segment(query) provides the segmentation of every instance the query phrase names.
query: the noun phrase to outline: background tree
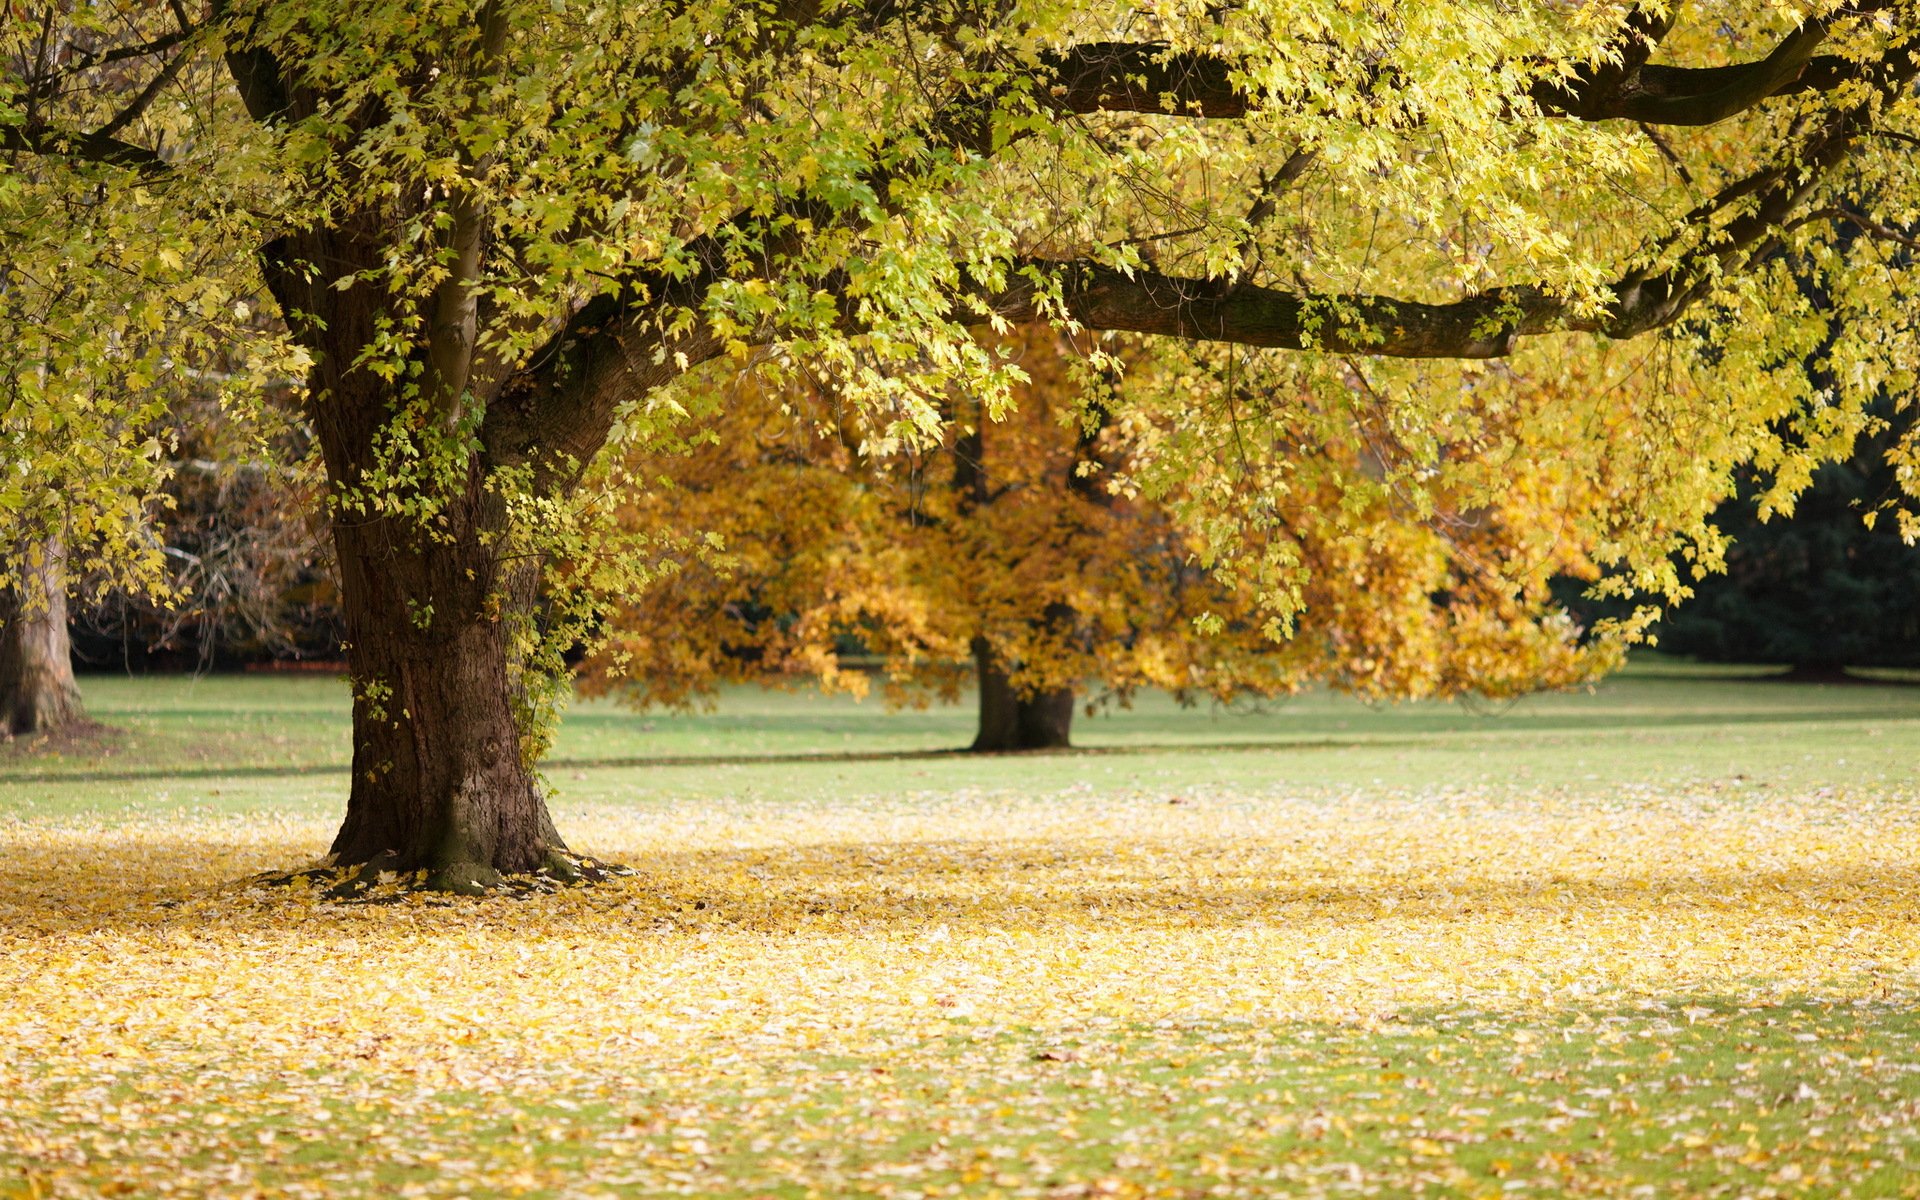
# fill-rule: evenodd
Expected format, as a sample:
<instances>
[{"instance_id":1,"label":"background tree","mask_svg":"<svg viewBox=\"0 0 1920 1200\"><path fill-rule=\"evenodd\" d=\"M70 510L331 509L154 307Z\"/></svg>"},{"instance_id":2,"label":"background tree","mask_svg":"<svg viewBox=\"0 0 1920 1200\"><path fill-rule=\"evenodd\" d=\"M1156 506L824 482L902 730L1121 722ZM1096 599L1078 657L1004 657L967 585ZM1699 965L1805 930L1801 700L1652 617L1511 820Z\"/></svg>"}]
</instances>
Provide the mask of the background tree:
<instances>
[{"instance_id":1,"label":"background tree","mask_svg":"<svg viewBox=\"0 0 1920 1200\"><path fill-rule=\"evenodd\" d=\"M10 241L0 254L0 337L17 351L0 368L0 459L8 468L0 479L0 510L8 521L0 543L0 706L11 734L52 732L85 719L73 675L68 620L70 594L88 608L117 593L164 605L175 596L162 550L148 523L166 506L172 444L169 407L183 391L197 386L191 364L209 352L199 313L207 287L170 248L156 252L180 265L181 296L150 278L129 278L87 257L107 235L93 229L77 244ZM137 256L154 249L138 231L114 235L113 253ZM26 187L0 194L0 232L4 231L7 201L37 200ZM102 211L88 215L106 224L139 221L139 214ZM239 395L254 384L254 371L242 370L228 385ZM173 274L160 262L156 273Z\"/></svg>"},{"instance_id":2,"label":"background tree","mask_svg":"<svg viewBox=\"0 0 1920 1200\"><path fill-rule=\"evenodd\" d=\"M49 732L82 719L66 620L72 594L84 608L117 591L164 601L170 594L163 554L147 523L163 505L170 453L169 406L196 388L223 421L242 422L279 342L244 295L250 263L234 254L232 213L182 208L128 169L132 147L112 135L136 126L158 143L195 125L191 96L160 96L179 76L175 67L146 70L149 60L179 39L134 54L120 38L140 20L108 5L10 9L0 33L0 342L9 349L0 366L0 713L10 733ZM48 142L55 116L100 123L98 138ZM223 383L207 388L205 368L227 366Z\"/></svg>"},{"instance_id":3,"label":"background tree","mask_svg":"<svg viewBox=\"0 0 1920 1200\"><path fill-rule=\"evenodd\" d=\"M1577 543L1570 512L1589 499L1553 458L1503 462L1497 486L1464 502L1438 488L1433 512L1415 513L1384 489L1365 496L1355 482L1382 479L1382 464L1349 424L1329 427L1333 444L1222 447L1224 457L1265 456L1288 474L1292 500L1280 529L1303 576L1298 629L1276 642L1254 586L1208 569L1209 547L1180 517L1191 495L1142 493L1139 456L1164 436L1152 417L1176 373L1133 346L1117 393L1077 368L1089 356L1043 325L997 342L1027 376L1000 417L978 409L948 421L942 443L884 457L861 453L858 416L821 387L770 390L742 383L733 394L707 397L709 414L681 444L629 459L628 469L653 485L625 511L631 529L708 531L722 550L689 556L617 612L607 644L582 673L589 691L613 690L635 704L688 704L728 681L775 678L864 691L867 675L843 668L837 650L850 644L878 653L890 702L955 701L970 664L980 715L975 751L1067 746L1078 692L1092 685L1096 701L1129 699L1141 686L1218 699L1288 694L1318 680L1372 698L1470 694L1499 696L1586 681L1616 661L1618 646L1599 640L1580 646L1577 627L1546 596L1554 572L1597 574Z\"/></svg>"},{"instance_id":4,"label":"background tree","mask_svg":"<svg viewBox=\"0 0 1920 1200\"><path fill-rule=\"evenodd\" d=\"M54 732L79 725L85 717L73 668L67 621L64 544L56 536L16 550L15 581L0 594L0 732L8 736Z\"/></svg>"},{"instance_id":5,"label":"background tree","mask_svg":"<svg viewBox=\"0 0 1920 1200\"><path fill-rule=\"evenodd\" d=\"M1857 433L1860 404L1906 366L1916 290L1871 239L1834 239L1833 189L1911 204L1915 12L1904 0L1776 6L1490 8L1476 4L1306 2L1115 10L1065 1L918 6L878 0L627 6L212 0L202 9L72 1L10 8L0 146L11 160L76 163L58 197L149 198L183 246L245 246L309 361L308 413L322 449L356 693L354 782L336 861L430 872L436 886L486 888L504 872L572 869L532 773L562 679L555 666L596 602L561 599L560 582L619 589L643 581L594 554L613 506L582 485L610 440L671 418L677 381L700 364L766 347L774 363L819 365L894 438L934 437L953 389L996 405L1010 380L968 328L1034 320L1331 356L1487 357L1558 330L1633 339L1691 317L1674 353L1715 370L1685 418L1726 432L1704 464L1646 455L1655 479L1754 461L1790 491ZM1824 397L1771 377L1804 354L1813 319L1770 257L1779 246L1835 259L1861 320ZM1660 507L1656 542L1609 548L1647 578L1702 518L1687 494ZM1431 397L1396 411L1396 426L1442 429L1450 413ZM543 563L593 564L550 576L545 625L534 616ZM1785 416L1809 434L1789 452L1772 431ZM68 232L72 214L55 205L39 221ZM1621 439L1658 443L1667 431L1618 429Z\"/></svg>"},{"instance_id":6,"label":"background tree","mask_svg":"<svg viewBox=\"0 0 1920 1200\"><path fill-rule=\"evenodd\" d=\"M290 417L288 388L282 385L243 424L223 419L218 392L206 386L189 389L170 406L165 418L168 473L144 534L164 555L164 592L82 588L100 597L75 614L73 640L79 661L123 666L207 669L304 658L339 664L342 636L326 531L318 516L319 481L310 432Z\"/></svg>"}]
</instances>

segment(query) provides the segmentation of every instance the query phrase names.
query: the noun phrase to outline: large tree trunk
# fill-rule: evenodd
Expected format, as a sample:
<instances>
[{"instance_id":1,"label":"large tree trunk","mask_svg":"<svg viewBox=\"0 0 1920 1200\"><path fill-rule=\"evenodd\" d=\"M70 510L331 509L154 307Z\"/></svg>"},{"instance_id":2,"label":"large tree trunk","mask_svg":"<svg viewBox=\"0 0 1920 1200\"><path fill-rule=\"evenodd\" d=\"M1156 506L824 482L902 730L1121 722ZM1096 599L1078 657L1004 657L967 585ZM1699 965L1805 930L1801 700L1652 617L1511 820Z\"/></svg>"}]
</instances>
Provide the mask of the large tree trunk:
<instances>
[{"instance_id":1,"label":"large tree trunk","mask_svg":"<svg viewBox=\"0 0 1920 1200\"><path fill-rule=\"evenodd\" d=\"M542 870L569 875L572 863L551 821L533 769L534 752L526 732L521 666L513 650L533 597L532 569L503 567L498 543L479 534L500 529L499 500L479 490L451 506L453 536L444 541L422 536L396 518L336 521L335 534L353 687L353 776L347 815L332 847L335 865L372 864L380 870L429 871L429 886L470 893L499 885L501 876Z\"/></svg>"},{"instance_id":2,"label":"large tree trunk","mask_svg":"<svg viewBox=\"0 0 1920 1200\"><path fill-rule=\"evenodd\" d=\"M381 479L404 406L388 384L352 367L354 352L371 337L372 313L336 300L312 380L314 420L336 504L332 522L353 699L353 767L346 815L331 848L334 866L367 868L356 879L366 883L382 871L426 872L425 886L469 894L497 887L505 876L540 871L571 878L578 867L554 829L533 766L538 751L530 738L521 655L529 630L538 566L512 538L506 501L490 479L494 464L484 451L465 451L443 467L421 468L418 481ZM435 432L400 429L397 435L431 441ZM369 505L354 499L360 491L387 498Z\"/></svg>"},{"instance_id":3,"label":"large tree trunk","mask_svg":"<svg viewBox=\"0 0 1920 1200\"><path fill-rule=\"evenodd\" d=\"M530 737L523 659L539 567L513 533L499 471L527 465L527 455L499 448L487 429L461 445L461 414L477 390L460 378L426 391L426 406L410 386L366 369L360 361L381 336L389 299L369 287L339 288L338 279L377 270L385 249L377 219L309 232L268 245L261 254L266 278L295 331L314 355L307 406L325 462L353 700L351 785L345 818L332 845L332 865L360 869L348 889L373 881L381 871L424 872L427 887L471 894L498 887L504 876L537 872L577 879L582 868L555 832L533 767L539 748ZM559 449L587 462L592 448L554 437Z\"/></svg>"},{"instance_id":4,"label":"large tree trunk","mask_svg":"<svg viewBox=\"0 0 1920 1200\"><path fill-rule=\"evenodd\" d=\"M0 589L0 736L9 737L54 731L85 719L78 688L73 674L68 626L64 546L57 537L42 544L38 565L22 561L22 585Z\"/></svg>"},{"instance_id":5,"label":"large tree trunk","mask_svg":"<svg viewBox=\"0 0 1920 1200\"><path fill-rule=\"evenodd\" d=\"M487 577L493 565L455 544L432 553L398 554L379 521L368 527L342 523L333 538L339 552L353 691L353 782L346 819L332 847L337 864L376 864L390 870L434 872L435 882L456 892L491 887L504 875L543 869L566 849L552 827L520 728L518 669L511 650L513 596L487 603L481 588L431 588L470 568Z\"/></svg>"},{"instance_id":6,"label":"large tree trunk","mask_svg":"<svg viewBox=\"0 0 1920 1200\"><path fill-rule=\"evenodd\" d=\"M1076 695L1070 687L1024 694L1013 686L1008 673L985 638L974 638L972 645L977 669L979 697L979 727L970 751L985 752L1068 748Z\"/></svg>"},{"instance_id":7,"label":"large tree trunk","mask_svg":"<svg viewBox=\"0 0 1920 1200\"><path fill-rule=\"evenodd\" d=\"M568 366L568 402L542 403L523 380L507 396L497 362L483 375L446 367L436 352L446 338L472 349L476 335L472 309L422 346L424 384L396 381L362 366L365 350L384 338L390 299L367 287L340 288L339 279L380 271L386 246L376 214L357 224L293 235L262 250L263 269L277 299L314 358L307 408L325 461L353 697L353 771L346 815L331 848L334 867L361 868L346 887L353 891L385 872L425 872L425 886L469 894L498 887L506 876L539 872L565 879L599 878L602 866L571 854L554 829L533 766L541 750L529 708L525 652L530 639L540 561L513 526L506 497L527 488L544 499L564 496L600 448L621 395L601 377L635 375L623 354ZM454 300L471 300L471 289L454 288ZM478 429L464 424L483 405Z\"/></svg>"}]
</instances>

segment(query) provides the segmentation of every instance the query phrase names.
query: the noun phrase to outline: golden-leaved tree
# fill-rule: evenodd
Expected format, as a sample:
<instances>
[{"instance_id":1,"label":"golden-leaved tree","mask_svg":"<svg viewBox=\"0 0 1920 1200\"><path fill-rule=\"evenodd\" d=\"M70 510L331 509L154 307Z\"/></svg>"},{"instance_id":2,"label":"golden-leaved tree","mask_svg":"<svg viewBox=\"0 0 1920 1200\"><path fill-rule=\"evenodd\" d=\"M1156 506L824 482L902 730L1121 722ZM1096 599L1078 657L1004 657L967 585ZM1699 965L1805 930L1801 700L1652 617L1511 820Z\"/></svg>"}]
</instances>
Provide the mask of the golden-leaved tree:
<instances>
[{"instance_id":1,"label":"golden-leaved tree","mask_svg":"<svg viewBox=\"0 0 1920 1200\"><path fill-rule=\"evenodd\" d=\"M1261 536L1283 545L1299 579L1297 628L1282 638L1255 578L1211 566L1219 556L1194 523L1193 468L1152 461L1165 450L1169 419L1198 385L1219 405L1238 384L1197 376L1192 363L1157 361L1140 345L1113 356L1119 385L1079 368L1093 356L1047 326L1028 326L994 345L1024 376L998 415L979 403L954 404L940 441L882 454L862 450L877 434L825 387L764 388L748 377L705 399L706 416L680 444L630 456L625 467L648 486L623 511L633 532L699 531L710 538L676 554L658 581L612 613L612 633L581 675L587 691L611 691L636 704L687 705L727 681L774 679L866 691L868 675L843 668L837 650L852 644L878 654L887 697L896 704L956 699L968 673L977 687L979 752L1066 746L1081 692L1123 701L1143 685L1220 699L1290 693L1318 679L1371 698L1470 694L1500 696L1588 680L1615 660L1617 643L1589 638L1549 601L1546 583L1556 574L1594 575L1578 514L1594 505L1590 481L1559 455L1520 455L1514 430L1495 431L1479 446L1448 445L1445 485L1429 484L1424 508L1393 494L1383 453L1360 419L1327 425L1324 441L1223 445L1209 455L1245 488L1256 468L1294 496Z\"/></svg>"},{"instance_id":2,"label":"golden-leaved tree","mask_svg":"<svg viewBox=\"0 0 1920 1200\"><path fill-rule=\"evenodd\" d=\"M610 5L579 0L16 0L0 26L0 235L12 361L2 505L17 525L60 498L17 483L45 465L142 495L151 454L103 404L123 360L106 337L68 338L97 325L55 280L62 262L119 306L218 344L239 300L267 294L307 378L305 413L321 448L355 692L353 785L333 853L340 866L425 872L432 887L485 890L513 872L575 873L535 772L564 680L558 657L608 596L643 584L650 546L618 563L608 447L675 422L684 378L709 363L752 358L830 377L890 443L942 438L942 398L958 391L998 407L1014 379L973 332L1034 321L1203 342L1300 357L1307 374L1361 362L1409 459L1388 470L1404 503L1422 509L1423 463L1469 421L1472 400L1403 376L1380 360L1498 358L1552 336L1658 341L1692 382L1666 424L1592 424L1645 472L1619 495L1652 504L1601 552L1650 585L1676 545L1705 538L1700 496L1746 459L1778 481L1782 501L1871 423L1867 404L1910 385L1916 294L1900 231L1916 219L1915 0L1510 5L1481 0L1250 0L1116 5L1075 0L741 0ZM1190 491L1238 507L1197 524L1225 558L1244 558L1282 607L1299 582L1277 533L1286 505L1224 477ZM1197 406L1171 436L1213 445L1222 414ZM1249 418L1285 437L1291 400ZM35 384L36 361L61 363L58 390ZM1817 350L1828 387L1798 369Z\"/></svg>"}]
</instances>

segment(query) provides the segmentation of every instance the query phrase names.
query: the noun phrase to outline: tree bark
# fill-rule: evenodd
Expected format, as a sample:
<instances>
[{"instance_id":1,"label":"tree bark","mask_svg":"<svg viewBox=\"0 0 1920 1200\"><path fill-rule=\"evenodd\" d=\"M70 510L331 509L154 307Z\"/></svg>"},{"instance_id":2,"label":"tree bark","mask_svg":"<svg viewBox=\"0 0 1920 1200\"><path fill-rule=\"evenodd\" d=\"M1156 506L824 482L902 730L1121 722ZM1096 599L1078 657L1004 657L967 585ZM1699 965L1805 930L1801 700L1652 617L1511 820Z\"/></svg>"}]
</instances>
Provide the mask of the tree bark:
<instances>
[{"instance_id":1,"label":"tree bark","mask_svg":"<svg viewBox=\"0 0 1920 1200\"><path fill-rule=\"evenodd\" d=\"M553 827L533 767L534 753L526 734L521 665L515 656L515 621L525 618L532 591L531 571L507 578L484 541L468 536L440 544L413 536L389 519L366 523L336 522L335 539L342 575L341 595L349 640L347 654L353 685L353 776L346 817L332 847L335 865L430 873L429 886L472 893L500 885L502 876L542 870L567 874L567 849Z\"/></svg>"},{"instance_id":2,"label":"tree bark","mask_svg":"<svg viewBox=\"0 0 1920 1200\"><path fill-rule=\"evenodd\" d=\"M972 645L977 670L979 693L979 727L970 751L979 753L1068 748L1076 695L1071 687L1023 693L1015 687L985 638L974 638Z\"/></svg>"},{"instance_id":3,"label":"tree bark","mask_svg":"<svg viewBox=\"0 0 1920 1200\"><path fill-rule=\"evenodd\" d=\"M41 544L39 565L22 562L22 585L0 590L0 736L8 737L51 732L84 720L84 712L72 668L67 609L64 545L56 536Z\"/></svg>"},{"instance_id":4,"label":"tree bark","mask_svg":"<svg viewBox=\"0 0 1920 1200\"><path fill-rule=\"evenodd\" d=\"M529 873L567 882L602 879L607 866L570 852L551 819L535 766L544 746L528 687L524 647L531 636L539 564L508 549L503 503L483 485L486 469L475 464L468 493L447 509L449 535L425 536L397 518L333 522L352 696L352 777L345 818L330 848L331 866L359 869L343 889L356 892L385 872L416 873L419 887L471 895L483 894Z\"/></svg>"},{"instance_id":5,"label":"tree bark","mask_svg":"<svg viewBox=\"0 0 1920 1200\"><path fill-rule=\"evenodd\" d=\"M345 818L332 845L333 866L364 868L357 880L369 883L381 871L426 872L426 887L470 894L496 888L506 876L541 871L572 879L580 868L553 827L533 765L539 749L531 738L523 658L540 566L516 543L503 491L494 484L502 461L488 449L465 448L435 467L394 454L395 436L433 444L434 430L397 428L408 399L396 385L361 368L355 360L376 335L381 315L377 297L330 287L326 277L297 269L304 262L329 263L347 271L378 261L378 240L323 231L275 247L266 258L268 278L285 311L323 317L293 322L315 352L309 411L326 465L353 705L352 779Z\"/></svg>"}]
</instances>

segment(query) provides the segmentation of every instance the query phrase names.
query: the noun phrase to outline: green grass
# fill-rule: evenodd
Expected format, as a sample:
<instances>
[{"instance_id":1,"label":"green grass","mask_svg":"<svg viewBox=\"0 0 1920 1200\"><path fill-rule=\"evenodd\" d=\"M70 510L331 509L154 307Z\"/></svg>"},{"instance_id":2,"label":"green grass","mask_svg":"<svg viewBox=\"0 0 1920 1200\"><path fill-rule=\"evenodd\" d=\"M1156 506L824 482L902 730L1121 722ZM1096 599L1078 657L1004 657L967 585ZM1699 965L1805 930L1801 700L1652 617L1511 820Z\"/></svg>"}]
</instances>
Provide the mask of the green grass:
<instances>
[{"instance_id":1,"label":"green grass","mask_svg":"<svg viewBox=\"0 0 1920 1200\"><path fill-rule=\"evenodd\" d=\"M606 701L577 703L566 715L547 770L559 803L701 798L820 799L977 789L1035 791L1076 786L1175 794L1184 789L1520 788L1592 793L1635 787L1795 788L1904 782L1920 752L1920 687L1904 682L1804 685L1764 680L1751 669L1698 667L1653 659L1581 693L1536 695L1508 704L1434 702L1370 706L1326 692L1248 706L1182 708L1158 693L1077 721L1076 753L981 758L944 754L970 741L972 713L966 705L889 712L881 703L801 690L728 689L712 712L636 713ZM83 684L91 714L121 734L59 755L0 751L0 812L48 813L182 806L231 811L326 811L343 804L350 740L346 687L338 679L257 675L87 679Z\"/></svg>"},{"instance_id":2,"label":"green grass","mask_svg":"<svg viewBox=\"0 0 1920 1200\"><path fill-rule=\"evenodd\" d=\"M640 715L598 702L574 708L549 766L561 826L640 871L597 888L526 901L348 907L230 882L317 853L344 799L349 747L345 685L326 678L86 679L92 715L121 731L100 745L0 751L0 997L0 1166L0 1197L343 1196L1089 1197L1442 1196L1920 1197L1919 688L1903 681L1811 687L1648 658L1588 693L1538 696L1510 705L1363 705L1324 693L1248 710L1181 709L1159 695L1079 723L1076 753L969 758L967 708L904 712L803 692L729 690L713 713Z\"/></svg>"},{"instance_id":3,"label":"green grass","mask_svg":"<svg viewBox=\"0 0 1920 1200\"><path fill-rule=\"evenodd\" d=\"M48 1089L52 1115L32 1129L43 1160L77 1152L82 1168L27 1168L12 1195L83 1181L90 1194L138 1194L155 1179L247 1180L255 1195L295 1194L319 1178L332 1195L701 1195L759 1197L934 1195L1071 1196L1339 1195L1912 1196L1920 1186L1920 1018L1904 1003L1791 1001L1758 1005L1694 998L1611 1011L1524 1018L1467 1011L1427 1012L1363 1025L1184 1021L1141 1026L1098 1021L1066 1029L975 1027L959 1021L932 1044L914 1038L859 1054L656 1066L652 1071L532 1069L513 1088L416 1086L397 1105L375 1062L310 1071L275 1095L181 1111L168 1073L131 1067L111 1089Z\"/></svg>"}]
</instances>

